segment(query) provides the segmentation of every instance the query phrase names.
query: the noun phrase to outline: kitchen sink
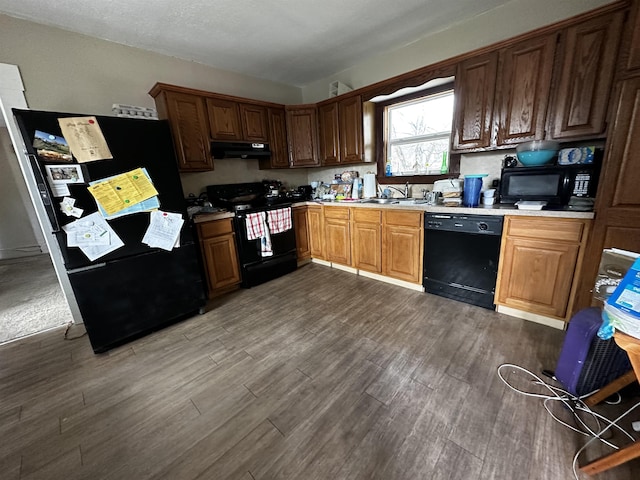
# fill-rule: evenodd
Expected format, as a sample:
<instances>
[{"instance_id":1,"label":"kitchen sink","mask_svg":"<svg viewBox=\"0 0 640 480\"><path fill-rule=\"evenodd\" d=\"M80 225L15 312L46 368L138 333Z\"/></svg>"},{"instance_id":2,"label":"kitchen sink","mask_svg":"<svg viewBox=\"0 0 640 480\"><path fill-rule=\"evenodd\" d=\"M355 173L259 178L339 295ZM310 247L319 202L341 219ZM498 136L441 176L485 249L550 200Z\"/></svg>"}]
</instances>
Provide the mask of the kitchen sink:
<instances>
[{"instance_id":1,"label":"kitchen sink","mask_svg":"<svg viewBox=\"0 0 640 480\"><path fill-rule=\"evenodd\" d=\"M366 203L389 204L403 204L408 205L423 204L427 203L427 200L411 198L391 198L387 199L383 198L370 198L372 199L363 200L362 203Z\"/></svg>"},{"instance_id":2,"label":"kitchen sink","mask_svg":"<svg viewBox=\"0 0 640 480\"><path fill-rule=\"evenodd\" d=\"M380 198L370 198L372 199L363 200L362 203L366 203L387 204L396 204L400 203L398 199L390 198L392 199Z\"/></svg>"}]
</instances>

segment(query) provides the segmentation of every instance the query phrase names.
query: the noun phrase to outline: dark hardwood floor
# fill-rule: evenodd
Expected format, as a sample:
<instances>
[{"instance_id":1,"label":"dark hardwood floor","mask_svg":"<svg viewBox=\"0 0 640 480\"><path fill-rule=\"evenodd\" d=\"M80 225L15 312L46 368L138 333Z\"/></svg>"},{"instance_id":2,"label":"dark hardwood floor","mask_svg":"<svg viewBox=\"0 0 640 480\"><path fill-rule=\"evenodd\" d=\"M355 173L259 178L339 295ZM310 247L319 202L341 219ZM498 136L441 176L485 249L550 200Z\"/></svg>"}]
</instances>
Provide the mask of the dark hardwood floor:
<instances>
[{"instance_id":1,"label":"dark hardwood floor","mask_svg":"<svg viewBox=\"0 0 640 480\"><path fill-rule=\"evenodd\" d=\"M542 368L554 369L564 336L563 332L443 298L408 290L314 264L266 284L223 297L205 313L101 355L94 355L86 337L66 341L60 329L3 346L0 351L0 476L4 479L227 479L250 480L275 479L517 479L561 480L573 478L572 458L587 439L554 422L537 399L511 392L496 375L496 367L508 361L539 373ZM593 478L627 480L639 478L640 461L632 462ZM609 451L596 445L584 454L585 460ZM611 413L615 407L600 407L603 414Z\"/></svg>"}]
</instances>

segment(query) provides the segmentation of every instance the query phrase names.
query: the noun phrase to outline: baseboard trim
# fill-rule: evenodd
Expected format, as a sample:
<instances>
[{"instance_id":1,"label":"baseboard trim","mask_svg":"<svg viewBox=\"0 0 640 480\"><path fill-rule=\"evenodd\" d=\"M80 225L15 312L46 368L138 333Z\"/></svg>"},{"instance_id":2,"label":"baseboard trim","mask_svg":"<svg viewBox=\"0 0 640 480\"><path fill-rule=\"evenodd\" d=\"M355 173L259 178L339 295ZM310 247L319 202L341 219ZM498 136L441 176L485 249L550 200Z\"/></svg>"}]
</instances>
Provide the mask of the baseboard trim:
<instances>
[{"instance_id":1,"label":"baseboard trim","mask_svg":"<svg viewBox=\"0 0 640 480\"><path fill-rule=\"evenodd\" d=\"M313 258L310 262L325 266L326 266L357 275L398 286L420 292L424 292L424 287L420 284L416 284L409 282L389 277L383 275L362 270L352 267Z\"/></svg>"},{"instance_id":2,"label":"baseboard trim","mask_svg":"<svg viewBox=\"0 0 640 480\"><path fill-rule=\"evenodd\" d=\"M370 272L359 270L358 274L362 276L380 281L420 292L424 292L424 288L421 284L416 284L382 275Z\"/></svg>"},{"instance_id":3,"label":"baseboard trim","mask_svg":"<svg viewBox=\"0 0 640 480\"><path fill-rule=\"evenodd\" d=\"M509 307L499 305L495 308L497 312L514 317L552 327L561 330L565 330L567 326L566 322L541 315L529 312L519 310Z\"/></svg>"}]
</instances>

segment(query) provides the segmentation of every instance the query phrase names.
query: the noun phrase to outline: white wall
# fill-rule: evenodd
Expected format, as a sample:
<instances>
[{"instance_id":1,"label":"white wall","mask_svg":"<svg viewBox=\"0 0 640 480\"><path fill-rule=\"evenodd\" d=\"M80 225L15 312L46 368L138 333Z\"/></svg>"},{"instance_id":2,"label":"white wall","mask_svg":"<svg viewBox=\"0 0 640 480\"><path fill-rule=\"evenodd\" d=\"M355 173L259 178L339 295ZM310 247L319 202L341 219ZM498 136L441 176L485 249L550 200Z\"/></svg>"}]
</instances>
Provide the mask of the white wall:
<instances>
[{"instance_id":1,"label":"white wall","mask_svg":"<svg viewBox=\"0 0 640 480\"><path fill-rule=\"evenodd\" d=\"M2 197L0 204L0 259L5 259L38 254L43 252L30 217L32 207L7 128L3 125L0 129L0 169L3 173L0 177L0 190Z\"/></svg>"},{"instance_id":2,"label":"white wall","mask_svg":"<svg viewBox=\"0 0 640 480\"><path fill-rule=\"evenodd\" d=\"M316 102L328 98L330 82L337 80L355 89L359 88L486 46L593 9L612 2L609 0L514 0L502 6L445 30L426 37L404 47L381 53L348 69L312 83L303 88L303 102Z\"/></svg>"},{"instance_id":3,"label":"white wall","mask_svg":"<svg viewBox=\"0 0 640 480\"><path fill-rule=\"evenodd\" d=\"M200 64L121 45L6 16L0 14L0 62L18 65L20 69L25 87L27 101L31 109L71 111L80 113L111 114L112 103L119 103L154 107L154 101L147 93L156 82L162 82L210 91L281 103L298 103L302 100L300 89L209 67Z\"/></svg>"},{"instance_id":4,"label":"white wall","mask_svg":"<svg viewBox=\"0 0 640 480\"><path fill-rule=\"evenodd\" d=\"M19 66L25 88L25 95L30 109L36 109L110 115L113 102L155 108L153 98L147 93L157 81L214 92L285 104L295 104L303 102L300 88L258 79L142 50L121 45L14 18L0 14L0 62ZM257 170L257 161L238 161L232 165L224 160L215 162L216 171L187 175L184 183L185 193L202 191L207 184L252 181L276 177L293 186L307 183L306 170L286 171ZM9 230L10 218L4 215L0 218L0 231ZM5 198L8 191L3 188L3 208L8 208ZM24 237L18 243L27 244L31 241Z\"/></svg>"}]
</instances>

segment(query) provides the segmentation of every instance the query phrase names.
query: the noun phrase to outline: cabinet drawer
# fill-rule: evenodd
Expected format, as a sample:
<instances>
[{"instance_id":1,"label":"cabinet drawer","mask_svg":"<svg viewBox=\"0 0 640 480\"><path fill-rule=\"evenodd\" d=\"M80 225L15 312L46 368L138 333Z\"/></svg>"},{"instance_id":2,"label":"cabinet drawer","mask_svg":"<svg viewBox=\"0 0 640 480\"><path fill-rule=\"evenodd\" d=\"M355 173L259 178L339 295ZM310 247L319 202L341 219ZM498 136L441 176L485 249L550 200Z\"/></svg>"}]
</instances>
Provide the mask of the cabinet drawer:
<instances>
[{"instance_id":1,"label":"cabinet drawer","mask_svg":"<svg viewBox=\"0 0 640 480\"><path fill-rule=\"evenodd\" d=\"M582 220L569 219L525 217L511 218L507 217L507 226L506 231L508 236L513 237L540 239L546 239L576 243L580 243L582 239L585 224Z\"/></svg>"},{"instance_id":2,"label":"cabinet drawer","mask_svg":"<svg viewBox=\"0 0 640 480\"><path fill-rule=\"evenodd\" d=\"M225 218L227 219L214 220L210 222L203 223L198 225L199 236L201 240L214 237L225 234L233 233L233 229L232 218Z\"/></svg>"},{"instance_id":3,"label":"cabinet drawer","mask_svg":"<svg viewBox=\"0 0 640 480\"><path fill-rule=\"evenodd\" d=\"M377 209L353 208L352 211L352 217L355 222L370 223L374 223L381 224L381 210Z\"/></svg>"},{"instance_id":4,"label":"cabinet drawer","mask_svg":"<svg viewBox=\"0 0 640 480\"><path fill-rule=\"evenodd\" d=\"M418 228L422 226L423 212L419 211L384 211L384 220L386 225L391 225L413 227Z\"/></svg>"},{"instance_id":5,"label":"cabinet drawer","mask_svg":"<svg viewBox=\"0 0 640 480\"><path fill-rule=\"evenodd\" d=\"M328 207L324 209L324 214L325 218L339 219L343 219L348 220L349 218L349 207Z\"/></svg>"}]
</instances>

